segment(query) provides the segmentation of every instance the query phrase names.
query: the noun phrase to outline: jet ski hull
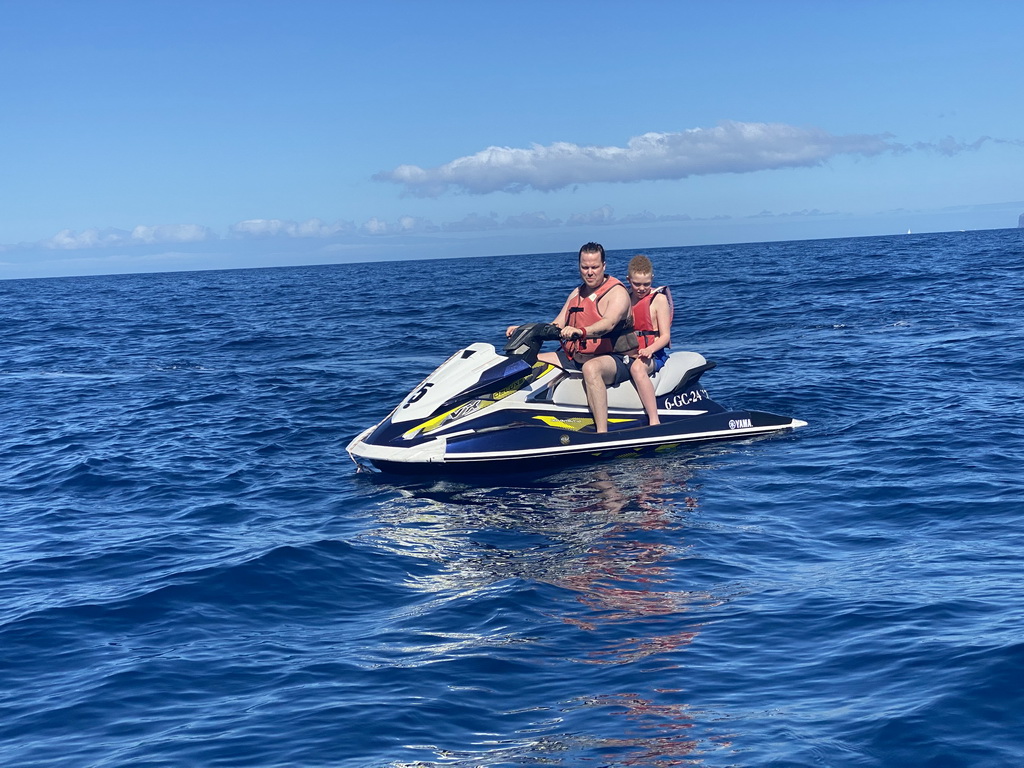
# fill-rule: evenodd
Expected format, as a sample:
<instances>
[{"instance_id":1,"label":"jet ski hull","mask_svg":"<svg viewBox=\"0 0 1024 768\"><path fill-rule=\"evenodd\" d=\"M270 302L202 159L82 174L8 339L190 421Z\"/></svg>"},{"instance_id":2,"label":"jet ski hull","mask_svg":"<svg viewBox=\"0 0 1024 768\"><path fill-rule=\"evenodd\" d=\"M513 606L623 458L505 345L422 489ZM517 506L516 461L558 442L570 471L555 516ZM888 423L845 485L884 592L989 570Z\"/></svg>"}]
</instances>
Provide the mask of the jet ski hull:
<instances>
[{"instance_id":1,"label":"jet ski hull","mask_svg":"<svg viewBox=\"0 0 1024 768\"><path fill-rule=\"evenodd\" d=\"M569 424L562 428L523 421L513 422L514 426L486 429L434 439L406 448L367 445L363 441L373 430L368 430L349 445L349 452L361 470L398 474L465 474L536 470L569 463L642 455L678 447L761 437L804 426L807 422L758 411L724 411L698 416L686 416L654 426L631 426L601 434L573 429ZM643 423L643 415L611 414L610 418Z\"/></svg>"}]
</instances>

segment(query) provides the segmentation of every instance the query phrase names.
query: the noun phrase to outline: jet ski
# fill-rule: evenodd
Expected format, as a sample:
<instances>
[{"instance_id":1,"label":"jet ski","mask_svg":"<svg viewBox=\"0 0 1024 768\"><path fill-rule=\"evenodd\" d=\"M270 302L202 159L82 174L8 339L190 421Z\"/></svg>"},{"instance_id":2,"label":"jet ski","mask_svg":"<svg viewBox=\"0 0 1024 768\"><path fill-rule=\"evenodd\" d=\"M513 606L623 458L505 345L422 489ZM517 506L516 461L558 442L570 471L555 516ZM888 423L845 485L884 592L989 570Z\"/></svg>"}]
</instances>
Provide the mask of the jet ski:
<instances>
[{"instance_id":1,"label":"jet ski","mask_svg":"<svg viewBox=\"0 0 1024 768\"><path fill-rule=\"evenodd\" d=\"M559 339L559 326L533 322L519 327L500 353L489 343L475 343L458 351L415 387L383 421L363 431L346 448L359 470L406 474L517 471L551 467L553 463L629 455L677 446L761 436L805 426L807 422L766 412L728 409L712 400L700 377L717 365L695 352L673 351L653 380L661 425L650 426L631 379L608 389L609 432L595 433L580 372L537 360L543 341Z\"/></svg>"}]
</instances>

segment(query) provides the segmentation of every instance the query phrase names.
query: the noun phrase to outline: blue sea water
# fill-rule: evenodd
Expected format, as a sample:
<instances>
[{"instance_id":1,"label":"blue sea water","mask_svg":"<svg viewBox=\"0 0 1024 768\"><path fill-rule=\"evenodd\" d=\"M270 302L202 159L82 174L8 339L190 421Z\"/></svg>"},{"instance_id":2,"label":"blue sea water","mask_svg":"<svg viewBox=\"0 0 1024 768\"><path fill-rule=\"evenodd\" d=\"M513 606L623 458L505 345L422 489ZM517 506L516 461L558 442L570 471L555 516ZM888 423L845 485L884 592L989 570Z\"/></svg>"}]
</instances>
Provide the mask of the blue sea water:
<instances>
[{"instance_id":1,"label":"blue sea water","mask_svg":"<svg viewBox=\"0 0 1024 768\"><path fill-rule=\"evenodd\" d=\"M702 380L720 403L801 417L810 426L780 437L576 466L546 475L398 481L356 473L343 448L455 349L475 341L501 342L506 324L551 318L575 280L575 254L0 282L0 537L0 764L7 766L284 766L379 767L618 766L1024 766L1024 429L1023 229L896 237L648 250L677 301L674 348L698 350L720 365ZM622 273L630 251L609 254L611 271Z\"/></svg>"}]
</instances>

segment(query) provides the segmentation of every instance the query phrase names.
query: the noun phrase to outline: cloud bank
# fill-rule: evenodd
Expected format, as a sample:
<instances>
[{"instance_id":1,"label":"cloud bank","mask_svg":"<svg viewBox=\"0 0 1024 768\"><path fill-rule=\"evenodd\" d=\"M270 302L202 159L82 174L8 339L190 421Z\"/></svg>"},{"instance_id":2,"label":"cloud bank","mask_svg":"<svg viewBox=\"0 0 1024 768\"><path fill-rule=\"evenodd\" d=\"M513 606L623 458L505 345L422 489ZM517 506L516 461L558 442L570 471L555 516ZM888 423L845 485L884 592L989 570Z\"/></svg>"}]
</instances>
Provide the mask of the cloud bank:
<instances>
[{"instance_id":1,"label":"cloud bank","mask_svg":"<svg viewBox=\"0 0 1024 768\"><path fill-rule=\"evenodd\" d=\"M360 225L345 221L328 224L316 217L302 222L279 219L249 219L232 224L224 237L208 227L194 224L150 226L140 225L131 230L89 228L80 232L68 229L62 230L52 237L32 243L0 245L0 252L21 251L91 251L138 246L154 246L196 244L245 240L275 241L290 240L359 242L367 238L378 239L399 236L497 232L521 230L541 230L565 227L582 227L700 221L686 214L655 215L648 210L617 217L611 205L606 204L592 210L570 214L566 219L551 217L541 210L500 217L494 211L489 214L470 213L458 220L436 224L428 219L405 215L392 222L374 216ZM759 216L774 215L764 210Z\"/></svg>"},{"instance_id":2,"label":"cloud bank","mask_svg":"<svg viewBox=\"0 0 1024 768\"><path fill-rule=\"evenodd\" d=\"M561 141L547 146L535 145L528 149L491 146L473 155L459 158L436 168L425 169L411 164L373 175L375 180L397 183L413 196L436 197L451 189L482 195L493 192L552 191L575 185L602 182L630 182L683 179L692 176L817 166L838 155L870 156L908 149L892 141L888 134L835 136L817 128L803 128L777 123L749 123L726 121L713 128L696 128L676 133L647 133L629 140L626 147L582 146Z\"/></svg>"},{"instance_id":3,"label":"cloud bank","mask_svg":"<svg viewBox=\"0 0 1024 768\"><path fill-rule=\"evenodd\" d=\"M101 247L203 242L217 239L217 235L207 227L194 224L182 225L136 226L130 232L111 228L102 230L95 228L86 229L80 233L69 229L62 230L52 237L37 243L40 247L52 250L74 250Z\"/></svg>"},{"instance_id":4,"label":"cloud bank","mask_svg":"<svg viewBox=\"0 0 1024 768\"><path fill-rule=\"evenodd\" d=\"M338 221L332 224L327 224L318 218L312 218L303 222L275 219L250 219L239 222L230 226L230 233L233 237L246 238L261 238L284 237L314 238L331 237L338 234L350 231L354 228L351 223Z\"/></svg>"}]
</instances>

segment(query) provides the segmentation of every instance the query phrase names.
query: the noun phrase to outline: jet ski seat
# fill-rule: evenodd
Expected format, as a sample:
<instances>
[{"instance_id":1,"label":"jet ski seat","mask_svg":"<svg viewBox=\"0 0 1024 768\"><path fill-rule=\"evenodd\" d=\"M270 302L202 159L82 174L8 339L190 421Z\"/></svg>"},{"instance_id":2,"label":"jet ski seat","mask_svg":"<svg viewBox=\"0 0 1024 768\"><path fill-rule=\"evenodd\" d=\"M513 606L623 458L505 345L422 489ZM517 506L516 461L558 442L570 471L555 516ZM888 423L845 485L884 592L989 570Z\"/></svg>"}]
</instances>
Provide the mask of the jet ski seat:
<instances>
[{"instance_id":1,"label":"jet ski seat","mask_svg":"<svg viewBox=\"0 0 1024 768\"><path fill-rule=\"evenodd\" d=\"M664 366L654 377L655 392L656 396L668 394L684 387L688 382L696 380L703 372L714 367L715 363L709 362L697 352L680 351L670 353ZM587 405L581 372L574 370L565 370L566 375L554 388L551 398L553 403L560 405ZM628 380L608 388L608 408L631 409L642 410L642 405L632 380Z\"/></svg>"}]
</instances>

